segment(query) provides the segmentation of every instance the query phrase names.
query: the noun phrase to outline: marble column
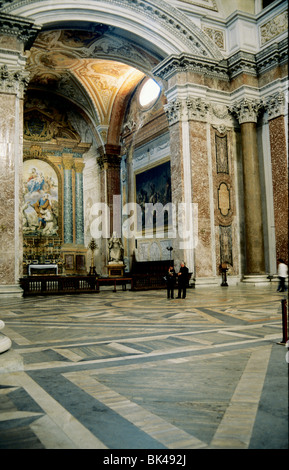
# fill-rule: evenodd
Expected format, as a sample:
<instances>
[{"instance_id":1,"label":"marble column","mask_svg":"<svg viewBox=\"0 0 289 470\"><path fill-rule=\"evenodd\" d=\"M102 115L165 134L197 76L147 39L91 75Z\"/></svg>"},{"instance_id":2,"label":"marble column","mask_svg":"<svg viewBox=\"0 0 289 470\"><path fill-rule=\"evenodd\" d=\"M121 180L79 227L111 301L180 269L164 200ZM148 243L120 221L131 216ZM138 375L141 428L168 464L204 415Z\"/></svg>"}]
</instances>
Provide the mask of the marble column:
<instances>
[{"instance_id":1,"label":"marble column","mask_svg":"<svg viewBox=\"0 0 289 470\"><path fill-rule=\"evenodd\" d=\"M121 205L120 168L121 158L120 154L121 148L117 145L110 145L106 144L104 148L102 147L98 148L99 156L97 160L100 169L101 200L100 202L104 203L109 210L109 217L106 218L106 227L102 227L104 235L101 241L102 263L105 267L108 263L108 238L115 230L117 238L121 238Z\"/></svg>"},{"instance_id":2,"label":"marble column","mask_svg":"<svg viewBox=\"0 0 289 470\"><path fill-rule=\"evenodd\" d=\"M73 224L74 217L73 210L73 201L72 178L72 170L74 163L73 154L63 154L64 181L63 209L64 217L64 244L72 244L74 240L73 231L74 222Z\"/></svg>"},{"instance_id":3,"label":"marble column","mask_svg":"<svg viewBox=\"0 0 289 470\"><path fill-rule=\"evenodd\" d=\"M84 224L83 201L83 173L84 163L81 161L76 161L75 164L75 220L76 228L75 226L76 240L76 244L80 245L84 245Z\"/></svg>"},{"instance_id":4,"label":"marble column","mask_svg":"<svg viewBox=\"0 0 289 470\"><path fill-rule=\"evenodd\" d=\"M115 205L114 203L118 197L120 202L121 187L120 176L120 170L121 158L120 154L121 148L117 145L110 145L106 144L105 149L101 148L99 150L100 156L98 159L98 163L100 167L102 180L101 184L103 188L102 202L106 203L108 205L110 212L109 229L110 235L116 228L122 226L117 222L121 222L120 206ZM118 233L118 237L121 237L121 233Z\"/></svg>"},{"instance_id":5,"label":"marble column","mask_svg":"<svg viewBox=\"0 0 289 470\"><path fill-rule=\"evenodd\" d=\"M257 137L257 118L263 107L262 103L258 101L243 99L229 109L239 122L241 130L242 157L243 167L244 201L245 223L246 253L246 280L254 282L263 279L261 276L265 274L264 243L261 195L261 191Z\"/></svg>"}]
</instances>

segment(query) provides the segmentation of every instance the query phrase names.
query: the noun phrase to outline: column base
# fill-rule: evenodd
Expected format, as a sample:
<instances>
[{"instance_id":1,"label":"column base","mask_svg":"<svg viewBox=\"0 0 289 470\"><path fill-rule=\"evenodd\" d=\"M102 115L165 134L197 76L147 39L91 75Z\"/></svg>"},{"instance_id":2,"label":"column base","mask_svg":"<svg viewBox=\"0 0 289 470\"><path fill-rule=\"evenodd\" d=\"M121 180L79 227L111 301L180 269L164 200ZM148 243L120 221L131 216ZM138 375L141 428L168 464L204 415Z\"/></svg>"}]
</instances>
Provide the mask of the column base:
<instances>
[{"instance_id":1,"label":"column base","mask_svg":"<svg viewBox=\"0 0 289 470\"><path fill-rule=\"evenodd\" d=\"M8 337L1 333L0 334L0 354L7 351L11 348L12 342ZM3 329L5 325L5 324L1 319L0 321L0 329Z\"/></svg>"},{"instance_id":2,"label":"column base","mask_svg":"<svg viewBox=\"0 0 289 470\"><path fill-rule=\"evenodd\" d=\"M219 278L213 277L204 277L202 278L196 278L194 282L194 286L195 288L204 287L216 287L220 285L220 281ZM190 285L191 283L193 281L190 281Z\"/></svg>"},{"instance_id":3,"label":"column base","mask_svg":"<svg viewBox=\"0 0 289 470\"><path fill-rule=\"evenodd\" d=\"M0 354L1 354L7 351L11 348L12 344L12 342L9 337L5 336L4 334L0 333Z\"/></svg>"},{"instance_id":4,"label":"column base","mask_svg":"<svg viewBox=\"0 0 289 470\"><path fill-rule=\"evenodd\" d=\"M251 274L253 275L244 275L242 282L243 283L246 285L252 285L257 287L260 286L260 287L265 286L270 284L270 278L269 280L267 274L259 274L261 275L255 274Z\"/></svg>"},{"instance_id":5,"label":"column base","mask_svg":"<svg viewBox=\"0 0 289 470\"><path fill-rule=\"evenodd\" d=\"M23 293L23 292L22 288L18 285L0 285L0 298L3 297L11 297L9 296L16 297L22 297Z\"/></svg>"}]
</instances>

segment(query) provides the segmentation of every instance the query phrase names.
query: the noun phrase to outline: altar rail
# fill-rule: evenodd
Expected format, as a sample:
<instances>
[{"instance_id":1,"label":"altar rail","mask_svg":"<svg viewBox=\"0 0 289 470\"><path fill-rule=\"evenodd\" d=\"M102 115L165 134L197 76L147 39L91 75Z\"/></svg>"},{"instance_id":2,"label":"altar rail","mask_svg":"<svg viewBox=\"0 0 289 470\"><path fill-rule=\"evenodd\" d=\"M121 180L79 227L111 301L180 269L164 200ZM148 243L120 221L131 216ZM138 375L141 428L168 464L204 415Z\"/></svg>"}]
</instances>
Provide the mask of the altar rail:
<instances>
[{"instance_id":1,"label":"altar rail","mask_svg":"<svg viewBox=\"0 0 289 470\"><path fill-rule=\"evenodd\" d=\"M96 285L97 279L93 276L59 276L55 275L44 276L39 275L35 276L29 276L20 279L20 286L23 290L23 296L39 295L60 294L96 293L97 291Z\"/></svg>"}]
</instances>

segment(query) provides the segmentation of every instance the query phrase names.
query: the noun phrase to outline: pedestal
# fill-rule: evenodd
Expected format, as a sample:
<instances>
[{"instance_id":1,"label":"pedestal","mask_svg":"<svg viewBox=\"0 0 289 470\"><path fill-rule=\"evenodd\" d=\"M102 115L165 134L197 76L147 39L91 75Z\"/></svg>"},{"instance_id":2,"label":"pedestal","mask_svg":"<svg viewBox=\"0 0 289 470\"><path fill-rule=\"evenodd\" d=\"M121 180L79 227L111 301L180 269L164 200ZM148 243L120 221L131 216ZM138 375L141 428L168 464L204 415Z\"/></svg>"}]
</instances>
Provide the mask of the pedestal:
<instances>
[{"instance_id":1,"label":"pedestal","mask_svg":"<svg viewBox=\"0 0 289 470\"><path fill-rule=\"evenodd\" d=\"M124 276L124 272L125 266L124 264L109 264L108 266L107 264L109 278L110 277L120 277Z\"/></svg>"},{"instance_id":2,"label":"pedestal","mask_svg":"<svg viewBox=\"0 0 289 470\"><path fill-rule=\"evenodd\" d=\"M270 280L267 275L263 275L253 274L251 275L244 275L242 282L246 285L261 286L259 287L265 286L270 284Z\"/></svg>"}]
</instances>

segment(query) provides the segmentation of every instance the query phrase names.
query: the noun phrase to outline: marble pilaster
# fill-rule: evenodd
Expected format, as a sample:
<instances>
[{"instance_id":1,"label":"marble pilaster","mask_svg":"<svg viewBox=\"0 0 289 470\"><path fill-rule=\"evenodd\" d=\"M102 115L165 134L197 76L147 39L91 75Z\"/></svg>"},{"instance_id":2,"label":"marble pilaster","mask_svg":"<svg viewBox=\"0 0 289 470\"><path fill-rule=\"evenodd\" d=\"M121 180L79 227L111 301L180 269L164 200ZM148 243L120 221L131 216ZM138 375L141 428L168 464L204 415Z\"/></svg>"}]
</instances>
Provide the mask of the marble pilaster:
<instances>
[{"instance_id":1,"label":"marble pilaster","mask_svg":"<svg viewBox=\"0 0 289 470\"><path fill-rule=\"evenodd\" d=\"M0 177L1 197L0 220L0 295L7 296L13 295L14 296L22 295L22 291L18 285L18 281L22 274L22 219L21 208L22 186L23 158L22 136L23 134L23 97L24 89L27 83L27 75L24 71L24 62L19 67L3 65L0 69L0 108L3 112L0 115Z\"/></svg>"},{"instance_id":2,"label":"marble pilaster","mask_svg":"<svg viewBox=\"0 0 289 470\"><path fill-rule=\"evenodd\" d=\"M75 230L76 234L76 243L80 245L84 245L84 223L83 200L83 173L84 163L81 161L76 161L75 164L75 218L76 226Z\"/></svg>"},{"instance_id":3,"label":"marble pilaster","mask_svg":"<svg viewBox=\"0 0 289 470\"><path fill-rule=\"evenodd\" d=\"M40 29L39 25L34 27L34 21L24 19L10 14L0 13L0 60L1 64L0 71L0 176L1 197L0 218L0 296L22 296L22 290L17 283L22 274L22 214L21 210L23 159L23 100L24 92L29 80L29 73L25 71L26 59L24 49L30 47L34 38Z\"/></svg>"},{"instance_id":4,"label":"marble pilaster","mask_svg":"<svg viewBox=\"0 0 289 470\"><path fill-rule=\"evenodd\" d=\"M64 201L63 205L64 207L63 211L64 215L64 243L69 244L73 243L73 202L72 179L72 170L74 162L72 154L63 154L64 181Z\"/></svg>"},{"instance_id":5,"label":"marble pilaster","mask_svg":"<svg viewBox=\"0 0 289 470\"><path fill-rule=\"evenodd\" d=\"M176 99L167 105L166 111L170 126L172 195L173 202L179 208L179 203L185 203L187 208L191 207L191 212L187 213L183 221L185 229L190 233L189 237L186 241L182 238L178 227L174 244L174 257L177 263L184 259L195 277L208 279L214 277L212 249L212 233L210 207L210 187L208 151L208 141L209 137L207 119L208 106L205 100L189 96L185 99Z\"/></svg>"},{"instance_id":6,"label":"marble pilaster","mask_svg":"<svg viewBox=\"0 0 289 470\"><path fill-rule=\"evenodd\" d=\"M279 93L267 99L267 109L269 125L270 150L271 158L273 197L275 234L276 246L276 259L282 258L288 263L288 224L283 223L288 217L288 198L283 196L288 194L288 170L287 151L285 125L285 100L283 94Z\"/></svg>"}]
</instances>

